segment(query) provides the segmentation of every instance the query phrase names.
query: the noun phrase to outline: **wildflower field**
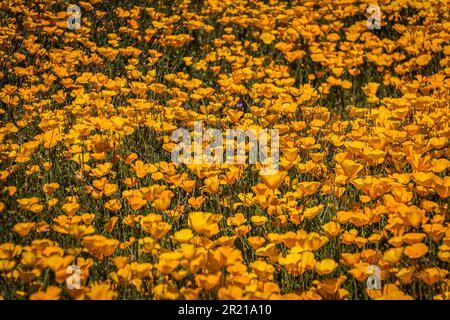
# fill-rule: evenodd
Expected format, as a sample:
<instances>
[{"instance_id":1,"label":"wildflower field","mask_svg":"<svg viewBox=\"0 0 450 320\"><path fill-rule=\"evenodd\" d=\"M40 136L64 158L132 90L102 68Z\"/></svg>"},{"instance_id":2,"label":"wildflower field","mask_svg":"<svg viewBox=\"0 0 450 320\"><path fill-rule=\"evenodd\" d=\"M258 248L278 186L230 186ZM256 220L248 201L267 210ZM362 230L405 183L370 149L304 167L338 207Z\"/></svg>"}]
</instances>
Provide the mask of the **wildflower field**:
<instances>
[{"instance_id":1,"label":"wildflower field","mask_svg":"<svg viewBox=\"0 0 450 320\"><path fill-rule=\"evenodd\" d=\"M193 0L155 1L131 0L101 1L0 0L0 299L386 299L450 299L450 144L450 2L446 0L291 0ZM176 163L170 155L177 146L171 134L180 127L193 132L195 122L202 122L204 129L276 129L279 134L278 172L263 172L261 163ZM368 26L373 14L366 9L373 4L381 13L378 29ZM79 23L67 10L72 4L79 7Z\"/></svg>"}]
</instances>

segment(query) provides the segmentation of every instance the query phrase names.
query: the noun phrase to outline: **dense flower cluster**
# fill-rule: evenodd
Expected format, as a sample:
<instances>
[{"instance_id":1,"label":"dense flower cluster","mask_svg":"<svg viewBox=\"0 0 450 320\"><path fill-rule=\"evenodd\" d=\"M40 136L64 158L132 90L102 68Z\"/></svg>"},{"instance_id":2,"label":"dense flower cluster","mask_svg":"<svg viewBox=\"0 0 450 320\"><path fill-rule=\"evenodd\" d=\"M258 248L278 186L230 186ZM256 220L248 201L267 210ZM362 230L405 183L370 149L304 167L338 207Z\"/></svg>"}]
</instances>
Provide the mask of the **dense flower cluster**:
<instances>
[{"instance_id":1,"label":"dense flower cluster","mask_svg":"<svg viewBox=\"0 0 450 320\"><path fill-rule=\"evenodd\" d=\"M366 9L373 1L339 0L290 0L118 1L88 0L70 4L60 0L0 0L0 293L2 299L449 299L450 227L450 159L450 6L443 0L380 0L381 28L368 30ZM171 162L172 132L180 127L190 131L198 120L210 129L279 129L280 152L278 173L261 174L261 164L176 164ZM382 288L374 291L365 286L371 264L380 267ZM81 28L67 28L69 4L81 7ZM78 266L81 286L71 290L66 284L68 266Z\"/></svg>"}]
</instances>

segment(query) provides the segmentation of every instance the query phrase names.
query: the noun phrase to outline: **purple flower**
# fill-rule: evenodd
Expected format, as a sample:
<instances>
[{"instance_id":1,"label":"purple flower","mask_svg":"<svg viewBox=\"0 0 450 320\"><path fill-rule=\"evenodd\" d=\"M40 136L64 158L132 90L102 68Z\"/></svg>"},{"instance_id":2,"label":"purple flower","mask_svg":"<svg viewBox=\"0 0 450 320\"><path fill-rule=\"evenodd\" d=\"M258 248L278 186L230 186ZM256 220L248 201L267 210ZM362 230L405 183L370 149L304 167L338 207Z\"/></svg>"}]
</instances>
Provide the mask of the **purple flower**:
<instances>
[{"instance_id":1,"label":"purple flower","mask_svg":"<svg viewBox=\"0 0 450 320\"><path fill-rule=\"evenodd\" d=\"M239 103L235 106L238 108L241 108L243 105L243 103Z\"/></svg>"}]
</instances>

